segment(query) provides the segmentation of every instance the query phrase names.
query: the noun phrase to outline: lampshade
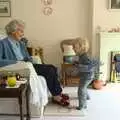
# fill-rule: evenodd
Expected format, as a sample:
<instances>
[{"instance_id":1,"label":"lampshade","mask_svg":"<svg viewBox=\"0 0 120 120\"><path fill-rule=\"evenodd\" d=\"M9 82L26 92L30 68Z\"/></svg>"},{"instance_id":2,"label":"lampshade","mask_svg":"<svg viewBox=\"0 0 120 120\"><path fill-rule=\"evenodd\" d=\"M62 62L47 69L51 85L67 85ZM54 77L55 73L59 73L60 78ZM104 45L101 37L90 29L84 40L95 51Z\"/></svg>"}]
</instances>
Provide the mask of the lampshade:
<instances>
[{"instance_id":1,"label":"lampshade","mask_svg":"<svg viewBox=\"0 0 120 120\"><path fill-rule=\"evenodd\" d=\"M71 45L64 45L63 48L64 49L63 56L72 56L76 55L75 51L73 50L73 46Z\"/></svg>"}]
</instances>

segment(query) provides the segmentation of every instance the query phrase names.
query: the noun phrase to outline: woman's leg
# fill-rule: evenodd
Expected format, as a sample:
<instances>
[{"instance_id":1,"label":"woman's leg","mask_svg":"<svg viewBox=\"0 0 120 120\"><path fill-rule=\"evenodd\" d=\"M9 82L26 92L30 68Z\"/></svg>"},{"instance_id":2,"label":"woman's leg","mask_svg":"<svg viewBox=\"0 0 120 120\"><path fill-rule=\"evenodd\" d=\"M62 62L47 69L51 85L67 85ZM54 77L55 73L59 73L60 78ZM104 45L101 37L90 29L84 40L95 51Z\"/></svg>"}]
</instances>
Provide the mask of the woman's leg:
<instances>
[{"instance_id":1,"label":"woman's leg","mask_svg":"<svg viewBox=\"0 0 120 120\"><path fill-rule=\"evenodd\" d=\"M69 104L69 100L65 98L68 97L68 98L70 97L63 95L65 96L60 96L64 94L60 94L62 93L62 89L60 85L60 82L58 80L57 68L52 65L39 64L35 64L33 65L38 75L41 75L45 77L46 79L47 85L53 97L53 102L63 106L68 106Z\"/></svg>"},{"instance_id":2,"label":"woman's leg","mask_svg":"<svg viewBox=\"0 0 120 120\"><path fill-rule=\"evenodd\" d=\"M62 90L61 85L60 87L60 82L58 81L57 68L52 65L40 64L33 64L34 67L38 75L41 75L45 77L46 79L47 84L48 88L53 96L57 96L61 94Z\"/></svg>"}]
</instances>

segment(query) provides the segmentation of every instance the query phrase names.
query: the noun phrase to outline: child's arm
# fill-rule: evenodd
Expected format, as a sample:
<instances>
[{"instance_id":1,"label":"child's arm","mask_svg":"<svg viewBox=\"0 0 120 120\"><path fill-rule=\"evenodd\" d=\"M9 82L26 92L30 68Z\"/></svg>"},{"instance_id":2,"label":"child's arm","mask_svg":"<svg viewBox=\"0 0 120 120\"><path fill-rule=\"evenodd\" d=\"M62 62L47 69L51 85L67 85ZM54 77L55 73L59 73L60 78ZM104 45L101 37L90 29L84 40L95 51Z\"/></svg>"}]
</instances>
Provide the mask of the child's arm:
<instances>
[{"instance_id":1,"label":"child's arm","mask_svg":"<svg viewBox=\"0 0 120 120\"><path fill-rule=\"evenodd\" d=\"M78 68L80 72L84 72L88 71L88 65L81 64L78 58L76 57L75 57L72 64L77 68Z\"/></svg>"},{"instance_id":2,"label":"child's arm","mask_svg":"<svg viewBox=\"0 0 120 120\"><path fill-rule=\"evenodd\" d=\"M100 66L104 64L98 59L96 58L91 58L92 64L94 66Z\"/></svg>"},{"instance_id":3,"label":"child's arm","mask_svg":"<svg viewBox=\"0 0 120 120\"><path fill-rule=\"evenodd\" d=\"M95 67L99 65L99 66L103 64L99 61L99 59L91 57L86 54L83 54L83 55L79 57L79 59L80 63L91 66L91 67Z\"/></svg>"},{"instance_id":4,"label":"child's arm","mask_svg":"<svg viewBox=\"0 0 120 120\"><path fill-rule=\"evenodd\" d=\"M82 71L86 72L90 72L91 71L93 67L97 67L100 63L101 64L99 61L99 60L93 58L88 56L87 54L82 54L84 55L79 56L79 60L78 61L74 61L73 65L74 65L80 69Z\"/></svg>"}]
</instances>

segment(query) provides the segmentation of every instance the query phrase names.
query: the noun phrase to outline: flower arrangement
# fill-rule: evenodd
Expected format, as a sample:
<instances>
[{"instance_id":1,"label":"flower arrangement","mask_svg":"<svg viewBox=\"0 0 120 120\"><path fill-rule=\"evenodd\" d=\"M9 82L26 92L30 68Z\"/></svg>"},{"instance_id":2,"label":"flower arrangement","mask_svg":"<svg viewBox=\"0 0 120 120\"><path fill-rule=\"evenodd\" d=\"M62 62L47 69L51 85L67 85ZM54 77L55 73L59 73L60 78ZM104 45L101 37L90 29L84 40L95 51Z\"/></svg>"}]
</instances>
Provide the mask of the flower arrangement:
<instances>
[{"instance_id":1,"label":"flower arrangement","mask_svg":"<svg viewBox=\"0 0 120 120\"><path fill-rule=\"evenodd\" d=\"M94 80L99 80L100 78L100 74L102 74L102 72L98 72L100 71L94 73Z\"/></svg>"}]
</instances>

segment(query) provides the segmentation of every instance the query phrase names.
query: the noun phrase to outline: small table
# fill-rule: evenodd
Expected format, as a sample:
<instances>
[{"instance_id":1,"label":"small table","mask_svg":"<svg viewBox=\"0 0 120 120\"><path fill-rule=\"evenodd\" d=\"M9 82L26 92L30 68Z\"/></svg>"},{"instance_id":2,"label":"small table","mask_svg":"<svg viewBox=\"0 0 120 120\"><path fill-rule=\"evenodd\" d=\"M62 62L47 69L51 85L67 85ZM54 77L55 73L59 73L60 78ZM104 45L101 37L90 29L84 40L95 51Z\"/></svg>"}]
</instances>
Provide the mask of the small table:
<instances>
[{"instance_id":1,"label":"small table","mask_svg":"<svg viewBox=\"0 0 120 120\"><path fill-rule=\"evenodd\" d=\"M62 63L61 65L62 75L62 79L63 87L68 86L78 86L80 79L80 77L78 76L67 75L67 73L66 72L68 68L73 67L73 65L68 63Z\"/></svg>"},{"instance_id":2,"label":"small table","mask_svg":"<svg viewBox=\"0 0 120 120\"><path fill-rule=\"evenodd\" d=\"M29 103L29 83L26 79L25 81L17 81L17 83L15 87L11 87L1 88L0 86L0 98L18 98L19 107L20 111L20 120L24 120L23 109L23 95L26 95L26 113L27 111L26 116L26 120L30 120L30 116Z\"/></svg>"}]
</instances>

